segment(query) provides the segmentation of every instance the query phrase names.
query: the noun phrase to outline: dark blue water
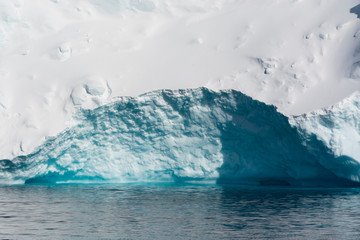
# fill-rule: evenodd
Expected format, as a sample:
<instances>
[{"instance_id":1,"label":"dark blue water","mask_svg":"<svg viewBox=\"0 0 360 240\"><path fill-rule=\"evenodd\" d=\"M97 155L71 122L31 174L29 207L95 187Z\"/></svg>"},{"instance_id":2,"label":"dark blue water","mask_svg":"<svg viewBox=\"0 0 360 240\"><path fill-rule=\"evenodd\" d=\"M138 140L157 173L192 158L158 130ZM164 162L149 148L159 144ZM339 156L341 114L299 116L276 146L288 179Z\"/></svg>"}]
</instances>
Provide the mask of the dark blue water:
<instances>
[{"instance_id":1,"label":"dark blue water","mask_svg":"<svg viewBox=\"0 0 360 240\"><path fill-rule=\"evenodd\" d=\"M39 185L0 186L0 239L360 239L360 189L306 189L282 187L260 187L217 185L161 184L123 184L117 185L55 185L51 186Z\"/></svg>"}]
</instances>

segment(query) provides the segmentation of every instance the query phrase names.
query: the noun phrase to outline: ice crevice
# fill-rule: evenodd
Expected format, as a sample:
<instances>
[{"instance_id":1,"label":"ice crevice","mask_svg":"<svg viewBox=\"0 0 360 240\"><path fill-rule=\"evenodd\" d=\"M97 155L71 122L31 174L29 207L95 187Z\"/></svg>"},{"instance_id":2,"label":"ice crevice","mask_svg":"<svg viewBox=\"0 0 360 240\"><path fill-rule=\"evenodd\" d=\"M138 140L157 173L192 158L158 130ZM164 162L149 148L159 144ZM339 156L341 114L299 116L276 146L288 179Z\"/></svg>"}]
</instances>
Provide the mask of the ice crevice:
<instances>
[{"instance_id":1,"label":"ice crevice","mask_svg":"<svg viewBox=\"0 0 360 240\"><path fill-rule=\"evenodd\" d=\"M327 185L350 185L359 183L360 167L358 155L338 150L335 145L329 145L326 139L309 128L307 124L317 125L320 120L309 116L287 117L278 112L274 106L270 106L249 97L238 91L232 90L213 91L206 88L181 90L160 90L144 94L137 97L117 97L109 104L93 109L80 109L74 118L74 125L53 138L49 138L31 154L10 159L0 160L0 183L18 183L95 182L122 182L195 181L210 180L220 183L271 184L310 186ZM359 112L359 105L353 104L351 110ZM352 129L359 134L360 130L355 124ZM333 130L332 136L340 133ZM93 92L89 87L88 92Z\"/></svg>"}]
</instances>

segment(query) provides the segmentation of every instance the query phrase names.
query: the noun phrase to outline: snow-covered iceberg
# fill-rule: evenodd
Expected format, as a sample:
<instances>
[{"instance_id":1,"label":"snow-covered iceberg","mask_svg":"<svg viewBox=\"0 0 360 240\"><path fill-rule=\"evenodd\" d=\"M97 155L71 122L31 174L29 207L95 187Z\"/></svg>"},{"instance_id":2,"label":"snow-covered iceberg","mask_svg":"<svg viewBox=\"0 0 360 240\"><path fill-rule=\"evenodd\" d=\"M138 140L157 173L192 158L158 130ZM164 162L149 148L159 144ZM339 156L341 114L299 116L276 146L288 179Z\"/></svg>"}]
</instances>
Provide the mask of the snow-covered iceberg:
<instances>
[{"instance_id":1,"label":"snow-covered iceberg","mask_svg":"<svg viewBox=\"0 0 360 240\"><path fill-rule=\"evenodd\" d=\"M325 150L331 153L336 159L336 161L331 162L324 158L324 165L338 176L349 179L356 182L360 182L360 98L360 92L355 92L352 95L338 103L328 108L326 108L303 115L290 118L290 123L296 127L303 140L305 145L312 139L316 139L324 144ZM309 151L316 152L322 151L322 149L309 149Z\"/></svg>"},{"instance_id":2,"label":"snow-covered iceberg","mask_svg":"<svg viewBox=\"0 0 360 240\"><path fill-rule=\"evenodd\" d=\"M166 90L155 91L135 97L119 97L111 103L92 110L83 110L75 116L73 126L54 138L49 139L31 154L17 157L11 160L6 159L0 160L0 179L2 183L21 182L30 183L72 181L108 181L125 182L215 180L219 182L231 182L255 184L328 185L341 185L359 182L359 163L355 160L356 156L339 152L326 142L326 138L319 138L307 132L306 120L313 125L321 124L322 117L317 118L301 117L290 119L278 112L276 108L255 100L235 90L227 90L216 92L203 88L176 91ZM343 115L345 123L348 116Z\"/></svg>"}]
</instances>

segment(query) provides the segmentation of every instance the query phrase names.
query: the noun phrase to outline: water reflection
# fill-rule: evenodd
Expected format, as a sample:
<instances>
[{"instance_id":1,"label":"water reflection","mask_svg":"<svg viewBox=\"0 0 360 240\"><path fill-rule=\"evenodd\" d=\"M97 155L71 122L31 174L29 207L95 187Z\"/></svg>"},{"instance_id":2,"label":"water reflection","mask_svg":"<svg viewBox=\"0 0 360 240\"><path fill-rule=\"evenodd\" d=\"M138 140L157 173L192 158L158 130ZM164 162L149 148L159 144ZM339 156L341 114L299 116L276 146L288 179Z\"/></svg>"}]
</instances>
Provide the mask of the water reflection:
<instances>
[{"instance_id":1,"label":"water reflection","mask_svg":"<svg viewBox=\"0 0 360 240\"><path fill-rule=\"evenodd\" d=\"M50 186L34 185L4 186L0 187L0 238L30 238L43 239L48 238L59 239L76 238L97 239L101 238L112 239L126 238L134 239L248 239L271 238L281 239L302 238L324 239L329 237L341 239L346 238L355 239L360 237L358 227L360 223L360 189L306 189L283 187L258 187L223 185L159 184L134 185L124 184L122 185L58 185Z\"/></svg>"},{"instance_id":2,"label":"water reflection","mask_svg":"<svg viewBox=\"0 0 360 240\"><path fill-rule=\"evenodd\" d=\"M253 232L253 237L258 238L268 237L279 239L288 239L294 237L308 239L313 237L318 238L328 239L326 236L337 239L343 239L344 235L353 238L360 235L357 229L360 223L359 214L359 189L310 189L288 188L246 188L240 189L229 187L223 187L223 204L222 209L228 213L229 219L232 219L228 226L237 229L241 222L241 227L244 231L242 236L246 237L249 232Z\"/></svg>"}]
</instances>

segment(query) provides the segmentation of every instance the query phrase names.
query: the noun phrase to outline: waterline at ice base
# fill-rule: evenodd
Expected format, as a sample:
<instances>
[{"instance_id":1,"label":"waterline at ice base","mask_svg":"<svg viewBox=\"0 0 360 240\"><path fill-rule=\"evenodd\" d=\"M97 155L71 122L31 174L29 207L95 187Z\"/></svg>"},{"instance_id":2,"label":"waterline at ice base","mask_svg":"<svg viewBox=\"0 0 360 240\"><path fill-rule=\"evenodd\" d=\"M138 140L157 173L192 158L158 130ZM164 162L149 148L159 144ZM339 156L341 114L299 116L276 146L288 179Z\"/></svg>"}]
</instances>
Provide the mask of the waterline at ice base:
<instances>
[{"instance_id":1,"label":"waterline at ice base","mask_svg":"<svg viewBox=\"0 0 360 240\"><path fill-rule=\"evenodd\" d=\"M118 97L108 104L92 110L82 110L73 117L73 125L55 137L49 138L30 154L9 159L0 160L0 182L4 184L25 183L101 182L162 182L211 181L219 183L256 184L263 185L324 186L347 186L360 185L360 152L359 148L360 130L359 124L360 114L360 94L356 93L333 107L295 117L287 117L277 111L275 107L253 99L238 91L232 90L213 91L206 88L182 90L158 90L135 97Z\"/></svg>"}]
</instances>

